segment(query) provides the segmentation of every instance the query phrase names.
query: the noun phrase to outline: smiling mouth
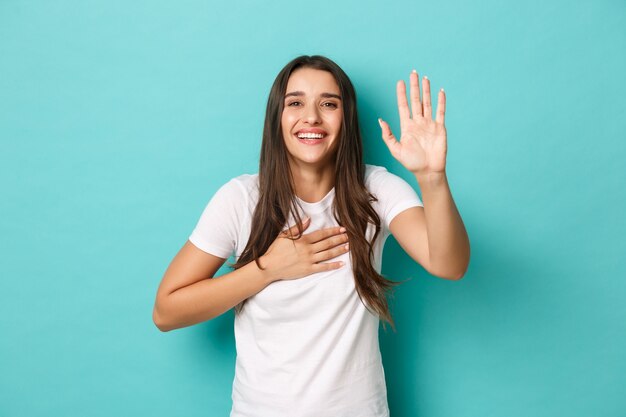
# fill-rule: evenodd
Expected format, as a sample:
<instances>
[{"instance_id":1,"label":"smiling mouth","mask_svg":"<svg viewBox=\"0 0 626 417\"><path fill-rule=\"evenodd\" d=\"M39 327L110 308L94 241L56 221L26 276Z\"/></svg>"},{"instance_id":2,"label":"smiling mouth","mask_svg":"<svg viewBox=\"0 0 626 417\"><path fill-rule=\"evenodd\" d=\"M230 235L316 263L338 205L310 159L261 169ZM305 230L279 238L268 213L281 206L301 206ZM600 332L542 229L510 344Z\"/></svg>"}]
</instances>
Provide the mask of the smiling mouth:
<instances>
[{"instance_id":1,"label":"smiling mouth","mask_svg":"<svg viewBox=\"0 0 626 417\"><path fill-rule=\"evenodd\" d=\"M299 142L308 145L315 145L323 143L325 139L326 135L324 134L313 134L307 133L309 134L301 134L295 135Z\"/></svg>"},{"instance_id":2,"label":"smiling mouth","mask_svg":"<svg viewBox=\"0 0 626 417\"><path fill-rule=\"evenodd\" d=\"M308 145L315 145L323 143L328 134L325 132L299 132L293 135L298 139L298 142Z\"/></svg>"},{"instance_id":3,"label":"smiling mouth","mask_svg":"<svg viewBox=\"0 0 626 417\"><path fill-rule=\"evenodd\" d=\"M327 135L320 133L298 133L297 136L300 139L322 139L322 138Z\"/></svg>"}]
</instances>

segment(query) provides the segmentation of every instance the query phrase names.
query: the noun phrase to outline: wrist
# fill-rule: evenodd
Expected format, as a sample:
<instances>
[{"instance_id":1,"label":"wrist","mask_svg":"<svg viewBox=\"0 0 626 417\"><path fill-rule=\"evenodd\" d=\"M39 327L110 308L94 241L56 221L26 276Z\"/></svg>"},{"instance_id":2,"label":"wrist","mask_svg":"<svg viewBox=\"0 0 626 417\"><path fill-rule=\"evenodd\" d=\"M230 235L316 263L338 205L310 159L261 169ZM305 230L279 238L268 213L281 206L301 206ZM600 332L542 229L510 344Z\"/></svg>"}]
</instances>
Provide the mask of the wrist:
<instances>
[{"instance_id":1,"label":"wrist","mask_svg":"<svg viewBox=\"0 0 626 417\"><path fill-rule=\"evenodd\" d=\"M447 183L447 177L445 171L438 172L423 172L413 173L415 176L420 188L425 187L436 187Z\"/></svg>"},{"instance_id":2,"label":"wrist","mask_svg":"<svg viewBox=\"0 0 626 417\"><path fill-rule=\"evenodd\" d=\"M275 281L279 280L275 273L269 265L269 260L267 259L267 255L261 255L258 260L259 262L257 266L258 272L262 278L264 282L268 285ZM260 264L261 268L258 267Z\"/></svg>"}]
</instances>

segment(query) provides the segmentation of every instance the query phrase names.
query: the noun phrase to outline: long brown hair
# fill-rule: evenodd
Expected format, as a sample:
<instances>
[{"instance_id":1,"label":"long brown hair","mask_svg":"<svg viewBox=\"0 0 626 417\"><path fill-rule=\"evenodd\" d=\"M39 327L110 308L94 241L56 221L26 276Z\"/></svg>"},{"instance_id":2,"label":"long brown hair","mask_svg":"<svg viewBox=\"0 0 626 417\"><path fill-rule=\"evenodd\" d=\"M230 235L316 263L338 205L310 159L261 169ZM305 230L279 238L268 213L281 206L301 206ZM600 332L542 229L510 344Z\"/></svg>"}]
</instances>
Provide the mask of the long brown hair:
<instances>
[{"instance_id":1,"label":"long brown hair","mask_svg":"<svg viewBox=\"0 0 626 417\"><path fill-rule=\"evenodd\" d=\"M333 214L337 222L347 230L356 289L361 300L367 308L382 319L384 329L386 320L395 331L395 326L389 310L387 294L397 282L390 281L378 273L373 266L373 245L381 230L381 220L370 203L376 199L365 187L365 166L363 162L363 149L357 111L355 90L349 78L337 64L328 58L318 55L308 56L304 55L291 60L278 74L270 91L266 109L259 168L259 199L252 218L251 233L247 244L238 260L232 267L237 269L255 260L260 269L259 258L265 253L277 236L285 227L290 214L297 224L301 224L294 188L293 179L282 134L281 121L287 84L290 76L298 68L310 68L326 71L332 74L339 87L343 105L343 117L335 163L335 196L333 204ZM376 229L370 242L366 237L368 224L372 224ZM234 308L239 314L246 300ZM298 238L304 232L300 227Z\"/></svg>"}]
</instances>

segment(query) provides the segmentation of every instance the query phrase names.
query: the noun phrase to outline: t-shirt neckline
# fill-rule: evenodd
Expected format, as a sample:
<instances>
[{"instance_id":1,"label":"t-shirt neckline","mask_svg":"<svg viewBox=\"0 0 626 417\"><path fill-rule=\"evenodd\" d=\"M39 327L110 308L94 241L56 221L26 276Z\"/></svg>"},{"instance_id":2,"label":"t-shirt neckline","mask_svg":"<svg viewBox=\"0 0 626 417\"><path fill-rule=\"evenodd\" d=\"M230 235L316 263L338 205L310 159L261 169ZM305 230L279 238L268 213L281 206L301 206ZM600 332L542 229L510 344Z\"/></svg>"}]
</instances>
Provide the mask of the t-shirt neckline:
<instances>
[{"instance_id":1,"label":"t-shirt neckline","mask_svg":"<svg viewBox=\"0 0 626 417\"><path fill-rule=\"evenodd\" d=\"M297 196L295 196L297 201L304 211L308 213L318 213L322 212L328 208L331 204L333 200L335 193L335 187L333 187L320 201L312 203L303 200Z\"/></svg>"}]
</instances>

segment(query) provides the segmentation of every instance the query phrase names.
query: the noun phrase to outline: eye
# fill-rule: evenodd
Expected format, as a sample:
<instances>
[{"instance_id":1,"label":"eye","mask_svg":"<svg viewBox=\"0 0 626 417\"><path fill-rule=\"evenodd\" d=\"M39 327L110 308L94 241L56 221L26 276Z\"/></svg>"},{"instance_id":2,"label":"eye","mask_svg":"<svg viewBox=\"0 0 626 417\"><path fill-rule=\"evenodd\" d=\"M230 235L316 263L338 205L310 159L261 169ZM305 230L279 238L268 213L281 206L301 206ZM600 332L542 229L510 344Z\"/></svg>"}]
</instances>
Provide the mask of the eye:
<instances>
[{"instance_id":1,"label":"eye","mask_svg":"<svg viewBox=\"0 0 626 417\"><path fill-rule=\"evenodd\" d=\"M326 102L321 104L323 105L321 106L335 109L339 107L338 106L335 102Z\"/></svg>"},{"instance_id":2,"label":"eye","mask_svg":"<svg viewBox=\"0 0 626 417\"><path fill-rule=\"evenodd\" d=\"M301 102L297 101L292 101L287 104L287 106L291 106L295 107L296 106L300 106L301 104Z\"/></svg>"}]
</instances>

